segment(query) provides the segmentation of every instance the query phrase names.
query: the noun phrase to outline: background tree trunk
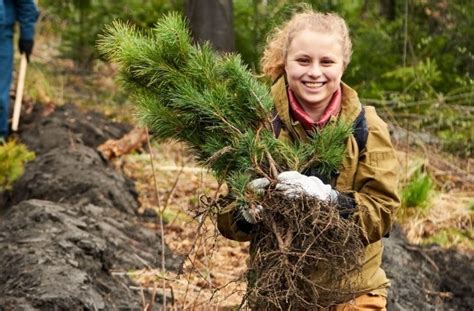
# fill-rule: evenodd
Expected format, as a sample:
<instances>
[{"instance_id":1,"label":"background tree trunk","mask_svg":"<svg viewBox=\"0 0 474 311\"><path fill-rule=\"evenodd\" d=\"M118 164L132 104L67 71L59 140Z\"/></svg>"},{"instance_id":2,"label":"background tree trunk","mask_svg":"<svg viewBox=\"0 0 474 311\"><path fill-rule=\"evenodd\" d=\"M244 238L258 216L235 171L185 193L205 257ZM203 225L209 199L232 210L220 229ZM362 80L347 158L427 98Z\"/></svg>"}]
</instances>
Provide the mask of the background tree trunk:
<instances>
[{"instance_id":1,"label":"background tree trunk","mask_svg":"<svg viewBox=\"0 0 474 311\"><path fill-rule=\"evenodd\" d=\"M216 50L224 52L234 51L235 47L235 39L233 23L233 9L232 0L208 0L204 1L200 0L187 0L185 11L187 18L189 19L191 31L194 39L200 43L208 40Z\"/></svg>"},{"instance_id":2,"label":"background tree trunk","mask_svg":"<svg viewBox=\"0 0 474 311\"><path fill-rule=\"evenodd\" d=\"M394 0L381 0L380 3L380 14L386 18L388 20L393 21L397 18L396 1Z\"/></svg>"}]
</instances>

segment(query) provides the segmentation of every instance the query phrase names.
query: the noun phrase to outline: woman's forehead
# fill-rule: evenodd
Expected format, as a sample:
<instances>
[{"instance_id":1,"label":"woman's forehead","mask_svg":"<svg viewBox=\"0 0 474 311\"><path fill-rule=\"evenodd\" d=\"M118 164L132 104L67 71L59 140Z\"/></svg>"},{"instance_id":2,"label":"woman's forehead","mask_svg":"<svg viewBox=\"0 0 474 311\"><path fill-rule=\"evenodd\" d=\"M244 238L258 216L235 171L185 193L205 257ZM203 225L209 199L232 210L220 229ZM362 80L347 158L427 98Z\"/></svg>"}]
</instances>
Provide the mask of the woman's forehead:
<instances>
[{"instance_id":1,"label":"woman's forehead","mask_svg":"<svg viewBox=\"0 0 474 311\"><path fill-rule=\"evenodd\" d=\"M315 31L307 29L308 30L301 31L295 34L291 41L289 43L288 50L294 51L301 50L320 50L322 49L327 50L331 50L337 52L342 52L342 43L340 35L338 35L332 32L325 32Z\"/></svg>"}]
</instances>

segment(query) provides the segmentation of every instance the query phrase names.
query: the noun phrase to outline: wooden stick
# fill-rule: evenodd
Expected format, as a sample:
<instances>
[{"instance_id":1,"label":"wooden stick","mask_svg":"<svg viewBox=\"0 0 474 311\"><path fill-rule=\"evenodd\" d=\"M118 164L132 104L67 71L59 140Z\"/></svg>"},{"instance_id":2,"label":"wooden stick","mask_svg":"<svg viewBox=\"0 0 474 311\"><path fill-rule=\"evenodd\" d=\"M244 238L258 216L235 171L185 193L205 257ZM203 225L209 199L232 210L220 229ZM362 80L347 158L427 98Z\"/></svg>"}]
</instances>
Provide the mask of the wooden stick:
<instances>
[{"instance_id":1,"label":"wooden stick","mask_svg":"<svg viewBox=\"0 0 474 311\"><path fill-rule=\"evenodd\" d=\"M23 93L25 79L27 66L27 60L26 55L24 52L21 57L21 60L19 74L15 100L13 116L12 125L12 131L16 132L18 129L19 122L21 110Z\"/></svg>"}]
</instances>

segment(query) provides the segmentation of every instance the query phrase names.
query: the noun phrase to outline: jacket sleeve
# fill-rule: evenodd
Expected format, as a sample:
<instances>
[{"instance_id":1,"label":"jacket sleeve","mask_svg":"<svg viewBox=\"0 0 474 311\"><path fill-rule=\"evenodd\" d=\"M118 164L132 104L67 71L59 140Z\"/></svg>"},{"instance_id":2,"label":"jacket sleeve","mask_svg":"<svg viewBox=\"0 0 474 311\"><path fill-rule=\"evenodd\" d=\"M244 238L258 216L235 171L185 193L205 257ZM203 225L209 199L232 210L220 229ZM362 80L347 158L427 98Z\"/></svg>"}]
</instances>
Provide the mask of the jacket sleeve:
<instances>
[{"instance_id":1,"label":"jacket sleeve","mask_svg":"<svg viewBox=\"0 0 474 311\"><path fill-rule=\"evenodd\" d=\"M397 192L398 184L398 173L400 169L398 160L394 149L392 145L386 123L378 117L373 107L366 107L366 116L369 130L366 147L360 156L354 180L353 192L352 194L357 205L358 209L354 215L362 229L366 245L380 240L390 231L394 218L394 214L400 205L400 200Z\"/></svg>"},{"instance_id":2,"label":"jacket sleeve","mask_svg":"<svg viewBox=\"0 0 474 311\"><path fill-rule=\"evenodd\" d=\"M18 0L14 1L16 16L16 18L20 24L20 38L26 40L32 40L34 36L35 32L35 25L38 18L39 14L38 10L33 0Z\"/></svg>"},{"instance_id":3,"label":"jacket sleeve","mask_svg":"<svg viewBox=\"0 0 474 311\"><path fill-rule=\"evenodd\" d=\"M218 229L224 237L229 239L238 241L242 242L246 241L250 241L252 237L252 230L254 229L255 225L249 223L241 216L239 207L237 206L237 202L234 200L227 200L224 204L225 208L218 214L217 219L217 225Z\"/></svg>"}]
</instances>

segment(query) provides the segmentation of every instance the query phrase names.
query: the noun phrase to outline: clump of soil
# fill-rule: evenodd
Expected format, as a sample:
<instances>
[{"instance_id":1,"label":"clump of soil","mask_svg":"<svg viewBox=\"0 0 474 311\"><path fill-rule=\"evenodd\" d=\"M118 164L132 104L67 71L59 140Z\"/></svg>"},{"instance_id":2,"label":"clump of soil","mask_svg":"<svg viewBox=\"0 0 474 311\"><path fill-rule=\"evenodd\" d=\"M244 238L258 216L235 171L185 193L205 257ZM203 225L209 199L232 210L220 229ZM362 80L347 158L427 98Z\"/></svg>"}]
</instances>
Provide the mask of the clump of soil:
<instances>
[{"instance_id":1,"label":"clump of soil","mask_svg":"<svg viewBox=\"0 0 474 311\"><path fill-rule=\"evenodd\" d=\"M25 174L15 183L11 192L2 194L4 205L0 210L0 299L0 305L8 310L37 308L42 310L61 309L133 309L144 307L140 291L132 290L134 283L126 276L129 270L161 266L161 256L166 256L166 269L179 271L182 259L175 256L166 248L162 250L160 237L156 231L145 228L136 216L138 204L133 182L122 175L100 157L95 148L110 138L119 138L129 130L129 126L111 122L96 113L84 113L72 105L66 105L54 111L44 111L41 106L35 106L30 115L24 115L19 140L36 152L37 158L25 166Z\"/></svg>"}]
</instances>

